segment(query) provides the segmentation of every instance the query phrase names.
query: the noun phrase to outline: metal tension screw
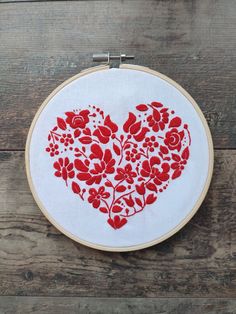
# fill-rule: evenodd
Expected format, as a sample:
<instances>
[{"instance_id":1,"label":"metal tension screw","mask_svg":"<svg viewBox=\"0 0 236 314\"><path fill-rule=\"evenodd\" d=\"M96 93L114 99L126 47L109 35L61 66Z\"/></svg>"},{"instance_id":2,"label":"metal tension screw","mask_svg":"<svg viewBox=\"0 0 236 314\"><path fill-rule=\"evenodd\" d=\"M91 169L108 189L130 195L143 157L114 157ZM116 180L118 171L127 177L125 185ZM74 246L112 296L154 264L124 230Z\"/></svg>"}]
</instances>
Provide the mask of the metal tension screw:
<instances>
[{"instance_id":1,"label":"metal tension screw","mask_svg":"<svg viewBox=\"0 0 236 314\"><path fill-rule=\"evenodd\" d=\"M131 60L135 58L135 56L134 55L130 55L122 54L121 53L118 55L111 55L110 52L106 52L108 53L103 53L93 54L93 61L96 62L104 62L109 64L111 60L119 60L120 62L120 63L127 60Z\"/></svg>"}]
</instances>

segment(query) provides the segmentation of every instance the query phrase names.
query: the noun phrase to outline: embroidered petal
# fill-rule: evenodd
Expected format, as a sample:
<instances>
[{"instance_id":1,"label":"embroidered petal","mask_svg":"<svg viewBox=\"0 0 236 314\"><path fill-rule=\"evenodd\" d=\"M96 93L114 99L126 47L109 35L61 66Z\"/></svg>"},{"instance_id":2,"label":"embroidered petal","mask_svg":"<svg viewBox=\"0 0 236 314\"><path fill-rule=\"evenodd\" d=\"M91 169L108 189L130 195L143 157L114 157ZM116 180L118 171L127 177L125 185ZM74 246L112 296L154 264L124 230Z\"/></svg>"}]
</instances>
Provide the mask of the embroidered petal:
<instances>
[{"instance_id":1,"label":"embroidered petal","mask_svg":"<svg viewBox=\"0 0 236 314\"><path fill-rule=\"evenodd\" d=\"M74 164L75 162L75 168L80 171L84 172L88 172L89 169L88 168L80 159L75 159Z\"/></svg>"},{"instance_id":2,"label":"embroidered petal","mask_svg":"<svg viewBox=\"0 0 236 314\"><path fill-rule=\"evenodd\" d=\"M82 181L85 181L91 178L91 175L88 173L78 173L77 176L78 179Z\"/></svg>"}]
</instances>

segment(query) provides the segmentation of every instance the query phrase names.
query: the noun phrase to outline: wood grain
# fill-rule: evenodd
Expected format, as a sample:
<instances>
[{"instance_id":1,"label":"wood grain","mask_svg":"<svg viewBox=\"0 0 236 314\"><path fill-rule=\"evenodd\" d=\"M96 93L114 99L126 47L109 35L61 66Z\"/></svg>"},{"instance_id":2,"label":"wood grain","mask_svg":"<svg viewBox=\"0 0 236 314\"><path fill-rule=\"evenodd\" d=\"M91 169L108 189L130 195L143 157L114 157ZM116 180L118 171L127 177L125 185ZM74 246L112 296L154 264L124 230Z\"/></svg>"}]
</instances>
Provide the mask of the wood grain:
<instances>
[{"instance_id":1,"label":"wood grain","mask_svg":"<svg viewBox=\"0 0 236 314\"><path fill-rule=\"evenodd\" d=\"M0 240L1 245L0 256L0 295L49 296L136 297L236 297L236 231L235 227L236 213L235 209L236 197L236 151L220 150L216 153L216 163L212 185L207 198L203 205L195 216L185 228L167 241L159 245L144 250L127 253L112 253L93 250L76 243L59 233L43 216L33 200L26 181L23 152L0 152Z\"/></svg>"},{"instance_id":2,"label":"wood grain","mask_svg":"<svg viewBox=\"0 0 236 314\"><path fill-rule=\"evenodd\" d=\"M61 82L85 68L92 66L91 59L91 53L110 50L116 52L121 50L127 53L134 53L137 57L135 63L150 67L171 77L184 86L197 101L208 119L216 148L236 148L236 108L235 104L236 68L235 48L236 44L235 27L235 14L236 4L235 0L221 1L208 0L204 1L153 1L64 1L16 3L0 3L0 112L1 117L0 142L0 149L19 150L24 148L28 128L38 107L50 92Z\"/></svg>"},{"instance_id":3,"label":"wood grain","mask_svg":"<svg viewBox=\"0 0 236 314\"><path fill-rule=\"evenodd\" d=\"M21 313L39 314L43 313L52 314L56 313L59 314L83 313L88 314L102 314L106 313L113 314L181 314L197 314L201 313L208 314L235 314L236 300L232 299L210 299L178 298L170 299L164 298L160 299L154 298L145 299L141 298L88 298L64 297L60 298L44 297L0 297L0 314L23 314Z\"/></svg>"},{"instance_id":4,"label":"wood grain","mask_svg":"<svg viewBox=\"0 0 236 314\"><path fill-rule=\"evenodd\" d=\"M48 1L0 0L0 118L0 246L0 313L114 313L218 314L235 313L236 301L236 149L236 131L236 113L235 98L236 76L236 52L235 20L236 4L235 0L175 1L171 0L121 1ZM136 54L135 64L146 66L170 76L184 87L194 97L207 117L212 133L216 151L215 168L211 188L203 205L188 225L173 237L161 244L141 251L126 253L112 253L96 251L75 243L58 232L44 217L34 202L27 183L24 166L24 153L16 150L23 150L30 123L38 108L51 91L66 79L84 69L92 66L92 52L113 51Z\"/></svg>"}]
</instances>

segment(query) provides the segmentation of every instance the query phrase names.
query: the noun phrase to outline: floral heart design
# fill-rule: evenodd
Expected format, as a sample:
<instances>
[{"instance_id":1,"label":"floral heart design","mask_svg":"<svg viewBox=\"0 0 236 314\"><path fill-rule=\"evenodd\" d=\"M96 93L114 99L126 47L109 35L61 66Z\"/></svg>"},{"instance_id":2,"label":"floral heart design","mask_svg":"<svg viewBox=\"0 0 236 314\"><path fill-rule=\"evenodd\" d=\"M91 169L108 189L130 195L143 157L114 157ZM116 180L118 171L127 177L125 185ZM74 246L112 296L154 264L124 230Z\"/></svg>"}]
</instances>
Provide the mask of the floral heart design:
<instances>
[{"instance_id":1,"label":"floral heart design","mask_svg":"<svg viewBox=\"0 0 236 314\"><path fill-rule=\"evenodd\" d=\"M180 177L187 163L190 153L189 148L191 144L191 139L188 125L183 123L181 118L172 110L166 107L162 103L154 101L149 104L138 104L134 112L129 112L127 119L120 127L97 106L91 105L88 109L68 111L63 117L57 117L57 123L49 132L48 139L49 143L45 150L53 160L54 175L64 181L65 186L71 189L81 200L89 202L93 208L105 214L108 223L113 229L118 229L127 224L129 218L141 212L147 207L158 199L158 195L166 190L171 181Z\"/></svg>"}]
</instances>

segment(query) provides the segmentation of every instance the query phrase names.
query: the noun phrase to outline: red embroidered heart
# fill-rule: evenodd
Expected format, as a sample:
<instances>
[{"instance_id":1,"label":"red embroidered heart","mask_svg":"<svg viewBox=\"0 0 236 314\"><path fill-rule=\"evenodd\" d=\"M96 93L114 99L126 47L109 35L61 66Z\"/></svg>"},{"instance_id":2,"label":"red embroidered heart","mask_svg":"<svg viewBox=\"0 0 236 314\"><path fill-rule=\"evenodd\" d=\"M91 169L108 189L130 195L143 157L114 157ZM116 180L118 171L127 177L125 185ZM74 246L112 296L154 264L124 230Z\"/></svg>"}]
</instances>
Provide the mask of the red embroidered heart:
<instances>
[{"instance_id":1,"label":"red embroidered heart","mask_svg":"<svg viewBox=\"0 0 236 314\"><path fill-rule=\"evenodd\" d=\"M119 229L125 225L129 218L143 211L145 207L156 202L158 194L163 192L172 180L180 177L189 157L189 148L191 141L188 125L183 123L180 117L176 116L173 110L165 107L160 102L153 102L149 104L141 104L137 106L135 113L129 112L128 117L120 129L116 123L112 121L109 115L105 116L103 111L95 106L89 106L89 109L66 112L64 117L57 117L57 125L50 130L48 137L49 144L46 150L55 161L53 165L55 172L55 176L63 180L68 187L84 201L88 201L92 207L105 214L109 225L115 229Z\"/></svg>"}]
</instances>

